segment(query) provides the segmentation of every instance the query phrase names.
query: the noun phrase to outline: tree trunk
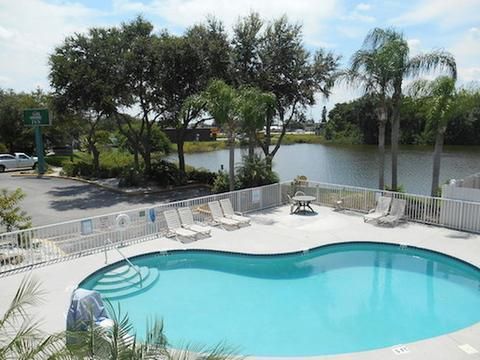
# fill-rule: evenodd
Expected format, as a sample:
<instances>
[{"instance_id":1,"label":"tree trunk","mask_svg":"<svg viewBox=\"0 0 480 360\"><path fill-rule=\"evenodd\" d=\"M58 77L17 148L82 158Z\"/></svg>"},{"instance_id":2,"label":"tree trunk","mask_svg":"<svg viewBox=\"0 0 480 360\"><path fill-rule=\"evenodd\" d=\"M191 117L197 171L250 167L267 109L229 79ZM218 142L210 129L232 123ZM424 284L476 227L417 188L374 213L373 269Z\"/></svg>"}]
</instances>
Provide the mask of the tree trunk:
<instances>
[{"instance_id":1,"label":"tree trunk","mask_svg":"<svg viewBox=\"0 0 480 360\"><path fill-rule=\"evenodd\" d=\"M385 167L385 130L386 124L384 120L379 120L379 133L378 138L379 160L379 189L384 191L385 187L384 171Z\"/></svg>"},{"instance_id":2,"label":"tree trunk","mask_svg":"<svg viewBox=\"0 0 480 360\"><path fill-rule=\"evenodd\" d=\"M91 151L93 158L93 162L94 172L97 177L98 177L99 173L99 166L100 168L99 161L99 157L100 153L97 148L93 143L91 146Z\"/></svg>"},{"instance_id":3,"label":"tree trunk","mask_svg":"<svg viewBox=\"0 0 480 360\"><path fill-rule=\"evenodd\" d=\"M443 150L444 136L445 131L442 129L438 129L437 131L434 150L433 159L433 166L432 181L431 196L438 196L439 180L440 170L442 150Z\"/></svg>"},{"instance_id":4,"label":"tree trunk","mask_svg":"<svg viewBox=\"0 0 480 360\"><path fill-rule=\"evenodd\" d=\"M139 170L139 157L138 150L134 150L133 152L134 158L134 166L137 171Z\"/></svg>"},{"instance_id":5,"label":"tree trunk","mask_svg":"<svg viewBox=\"0 0 480 360\"><path fill-rule=\"evenodd\" d=\"M392 121L391 138L391 142L392 170L391 191L398 191L398 174L397 170L398 164L398 154L400 130L400 94L398 93L392 97L393 102Z\"/></svg>"},{"instance_id":6,"label":"tree trunk","mask_svg":"<svg viewBox=\"0 0 480 360\"><path fill-rule=\"evenodd\" d=\"M185 173L185 160L184 149L185 135L185 131L182 127L181 129L177 129L177 151L179 163L179 169L181 172Z\"/></svg>"},{"instance_id":7,"label":"tree trunk","mask_svg":"<svg viewBox=\"0 0 480 360\"><path fill-rule=\"evenodd\" d=\"M146 129L146 136L145 136L143 141L144 149L144 155L143 155L145 166L145 174L149 177L151 173L151 130L152 124L147 124Z\"/></svg>"},{"instance_id":8,"label":"tree trunk","mask_svg":"<svg viewBox=\"0 0 480 360\"><path fill-rule=\"evenodd\" d=\"M235 154L235 140L233 131L230 131L229 136L229 190L234 192L235 182L234 158Z\"/></svg>"},{"instance_id":9,"label":"tree trunk","mask_svg":"<svg viewBox=\"0 0 480 360\"><path fill-rule=\"evenodd\" d=\"M256 132L252 130L249 136L248 153L248 158L252 160L254 156L255 152L256 138Z\"/></svg>"}]
</instances>

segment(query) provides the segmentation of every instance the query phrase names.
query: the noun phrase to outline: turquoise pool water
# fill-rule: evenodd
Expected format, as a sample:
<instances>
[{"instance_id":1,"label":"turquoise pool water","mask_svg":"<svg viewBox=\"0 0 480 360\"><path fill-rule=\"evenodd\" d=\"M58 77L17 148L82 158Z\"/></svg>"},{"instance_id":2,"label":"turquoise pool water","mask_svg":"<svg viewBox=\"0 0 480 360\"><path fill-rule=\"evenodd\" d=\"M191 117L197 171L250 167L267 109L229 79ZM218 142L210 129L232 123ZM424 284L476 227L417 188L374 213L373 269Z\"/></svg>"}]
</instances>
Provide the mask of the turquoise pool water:
<instances>
[{"instance_id":1,"label":"turquoise pool water","mask_svg":"<svg viewBox=\"0 0 480 360\"><path fill-rule=\"evenodd\" d=\"M128 312L140 336L144 335L146 320L156 314L164 319L166 335L174 348L186 343L213 345L222 341L240 349L241 354L263 356L306 356L354 352L390 346L440 335L466 327L480 321L480 271L460 261L435 253L418 249L371 243L349 243L318 248L307 253L273 256L256 256L194 251L184 251L133 258L132 262L141 268L144 275L144 288L140 289L136 280L122 263L96 273L82 282L81 287L99 290L114 303L120 302L122 312Z\"/></svg>"}]
</instances>

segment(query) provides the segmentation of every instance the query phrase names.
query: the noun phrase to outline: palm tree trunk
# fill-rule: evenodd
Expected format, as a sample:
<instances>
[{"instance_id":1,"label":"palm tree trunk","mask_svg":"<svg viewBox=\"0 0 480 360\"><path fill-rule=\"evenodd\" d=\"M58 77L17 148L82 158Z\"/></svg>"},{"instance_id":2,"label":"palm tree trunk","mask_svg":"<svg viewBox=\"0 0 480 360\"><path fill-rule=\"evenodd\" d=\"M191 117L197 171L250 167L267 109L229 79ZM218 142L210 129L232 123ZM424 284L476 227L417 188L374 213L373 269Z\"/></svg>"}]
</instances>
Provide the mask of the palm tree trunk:
<instances>
[{"instance_id":1,"label":"palm tree trunk","mask_svg":"<svg viewBox=\"0 0 480 360\"><path fill-rule=\"evenodd\" d=\"M392 97L393 103L392 119L391 140L392 166L391 172L392 170L391 191L398 191L398 175L397 171L398 163L398 156L400 125L400 95L395 95Z\"/></svg>"},{"instance_id":2,"label":"palm tree trunk","mask_svg":"<svg viewBox=\"0 0 480 360\"><path fill-rule=\"evenodd\" d=\"M441 160L442 150L443 152L444 135L445 131L442 129L438 129L437 131L434 150L433 159L433 166L432 181L431 196L438 196L439 180Z\"/></svg>"},{"instance_id":3,"label":"palm tree trunk","mask_svg":"<svg viewBox=\"0 0 480 360\"><path fill-rule=\"evenodd\" d=\"M233 131L230 131L229 138L229 189L230 191L234 191L235 179L234 164L235 148L235 142L234 135Z\"/></svg>"},{"instance_id":4,"label":"palm tree trunk","mask_svg":"<svg viewBox=\"0 0 480 360\"><path fill-rule=\"evenodd\" d=\"M384 120L380 120L379 123L378 145L379 155L379 189L384 191L385 185L384 171L385 167L385 131L386 125Z\"/></svg>"}]
</instances>

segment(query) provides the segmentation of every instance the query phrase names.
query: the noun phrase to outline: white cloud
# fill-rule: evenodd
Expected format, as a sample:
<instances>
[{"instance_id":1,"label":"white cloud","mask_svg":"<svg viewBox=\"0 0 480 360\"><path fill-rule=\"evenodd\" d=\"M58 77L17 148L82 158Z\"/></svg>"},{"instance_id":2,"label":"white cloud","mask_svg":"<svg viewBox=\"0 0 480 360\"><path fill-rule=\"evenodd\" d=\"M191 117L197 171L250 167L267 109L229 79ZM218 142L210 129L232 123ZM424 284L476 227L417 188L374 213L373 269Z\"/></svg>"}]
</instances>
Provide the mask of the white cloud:
<instances>
[{"instance_id":1,"label":"white cloud","mask_svg":"<svg viewBox=\"0 0 480 360\"><path fill-rule=\"evenodd\" d=\"M1 1L0 6L0 60L0 87L11 87L17 90L31 90L38 86L45 88L48 84L47 76L48 72L48 54L52 52L55 46L60 44L64 37L78 31L84 31L98 13L78 3L49 3L39 0L21 0L17 1Z\"/></svg>"},{"instance_id":2,"label":"white cloud","mask_svg":"<svg viewBox=\"0 0 480 360\"><path fill-rule=\"evenodd\" d=\"M414 24L423 23L434 21L440 25L445 26L459 25L467 23L471 21L478 21L480 10L480 1L476 0L424 0L417 2L411 2L415 4L414 8L391 20L391 22L397 25L402 26Z\"/></svg>"},{"instance_id":3,"label":"white cloud","mask_svg":"<svg viewBox=\"0 0 480 360\"><path fill-rule=\"evenodd\" d=\"M142 12L158 16L165 20L169 25L187 27L204 20L209 15L214 15L223 21L228 30L237 22L239 17L246 15L251 11L255 11L268 20L284 15L288 16L290 20L303 24L304 28L305 40L309 43L322 43L321 34L325 28L325 22L336 14L338 10L338 0L324 0L320 2L315 0L277 0L273 2L269 0L247 0L234 2L227 0L153 0L145 5L134 1L122 0L114 0L115 10L129 12L136 8Z\"/></svg>"},{"instance_id":4,"label":"white cloud","mask_svg":"<svg viewBox=\"0 0 480 360\"><path fill-rule=\"evenodd\" d=\"M411 39L407 39L407 41L410 51L410 56L414 56L422 52L421 45L421 41L418 39L413 38Z\"/></svg>"},{"instance_id":5,"label":"white cloud","mask_svg":"<svg viewBox=\"0 0 480 360\"><path fill-rule=\"evenodd\" d=\"M480 81L480 65L479 61L480 57L480 28L473 27L461 35L460 38L455 39L454 44L448 49L454 56L457 63L459 82Z\"/></svg>"},{"instance_id":6,"label":"white cloud","mask_svg":"<svg viewBox=\"0 0 480 360\"><path fill-rule=\"evenodd\" d=\"M359 3L356 7L355 9L358 11L367 11L371 9L371 5L366 3Z\"/></svg>"}]
</instances>

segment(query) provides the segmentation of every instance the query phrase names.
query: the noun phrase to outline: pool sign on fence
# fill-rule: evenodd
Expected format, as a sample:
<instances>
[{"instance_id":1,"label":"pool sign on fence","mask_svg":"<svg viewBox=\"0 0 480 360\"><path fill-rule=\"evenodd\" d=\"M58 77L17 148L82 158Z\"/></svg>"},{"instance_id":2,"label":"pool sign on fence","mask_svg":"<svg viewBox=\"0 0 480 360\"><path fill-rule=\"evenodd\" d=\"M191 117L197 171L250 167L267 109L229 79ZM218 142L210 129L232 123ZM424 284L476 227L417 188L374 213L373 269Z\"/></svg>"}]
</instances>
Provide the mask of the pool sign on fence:
<instances>
[{"instance_id":1,"label":"pool sign on fence","mask_svg":"<svg viewBox=\"0 0 480 360\"><path fill-rule=\"evenodd\" d=\"M51 118L48 109L44 108L40 108L38 109L24 109L23 114L24 126L31 126L35 127L35 142L36 152L38 160L38 174L40 175L45 172L45 166L43 150L43 143L42 139L41 126L51 126Z\"/></svg>"}]
</instances>

